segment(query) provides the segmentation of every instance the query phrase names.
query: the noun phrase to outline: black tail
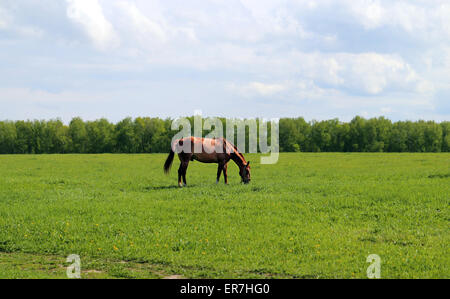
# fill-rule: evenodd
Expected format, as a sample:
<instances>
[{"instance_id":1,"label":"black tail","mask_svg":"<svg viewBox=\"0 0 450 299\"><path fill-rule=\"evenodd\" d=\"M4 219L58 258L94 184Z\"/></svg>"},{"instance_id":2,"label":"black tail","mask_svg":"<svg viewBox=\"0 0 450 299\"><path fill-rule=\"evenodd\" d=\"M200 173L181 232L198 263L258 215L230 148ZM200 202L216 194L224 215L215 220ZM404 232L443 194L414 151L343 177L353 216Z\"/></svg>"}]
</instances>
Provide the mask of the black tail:
<instances>
[{"instance_id":1,"label":"black tail","mask_svg":"<svg viewBox=\"0 0 450 299\"><path fill-rule=\"evenodd\" d=\"M171 147L171 149L169 155L166 160L164 166L164 171L167 175L169 173L174 157L174 152Z\"/></svg>"}]
</instances>

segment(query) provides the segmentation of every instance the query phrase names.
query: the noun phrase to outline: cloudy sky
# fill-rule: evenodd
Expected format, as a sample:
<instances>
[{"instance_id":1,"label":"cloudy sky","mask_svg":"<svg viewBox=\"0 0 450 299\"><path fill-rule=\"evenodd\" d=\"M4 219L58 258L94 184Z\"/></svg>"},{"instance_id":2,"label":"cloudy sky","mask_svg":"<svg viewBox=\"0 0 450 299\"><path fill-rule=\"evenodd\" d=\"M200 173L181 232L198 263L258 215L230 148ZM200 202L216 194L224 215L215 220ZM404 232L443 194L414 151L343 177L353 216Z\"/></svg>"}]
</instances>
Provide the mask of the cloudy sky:
<instances>
[{"instance_id":1,"label":"cloudy sky","mask_svg":"<svg viewBox=\"0 0 450 299\"><path fill-rule=\"evenodd\" d=\"M357 114L366 117L383 115L393 120L418 119L450 120L450 0L387 1L365 0L223 0L164 0L0 0L0 119L47 119L59 117L66 122L76 115L88 120L106 117L114 122L128 116L148 116L173 117L193 114L195 110L203 110L203 115L237 117L265 117L304 116L307 120L337 118L347 121Z\"/></svg>"}]
</instances>

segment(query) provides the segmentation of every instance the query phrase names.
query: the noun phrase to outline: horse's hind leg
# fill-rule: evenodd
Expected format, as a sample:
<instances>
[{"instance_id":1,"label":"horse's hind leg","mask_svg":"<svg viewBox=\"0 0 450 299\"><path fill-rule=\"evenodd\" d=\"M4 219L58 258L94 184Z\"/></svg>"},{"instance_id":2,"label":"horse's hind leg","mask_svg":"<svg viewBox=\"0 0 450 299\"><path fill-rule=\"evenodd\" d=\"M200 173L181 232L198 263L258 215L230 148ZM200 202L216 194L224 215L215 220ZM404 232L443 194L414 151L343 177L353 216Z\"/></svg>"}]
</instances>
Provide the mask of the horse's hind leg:
<instances>
[{"instance_id":1,"label":"horse's hind leg","mask_svg":"<svg viewBox=\"0 0 450 299\"><path fill-rule=\"evenodd\" d=\"M190 159L192 155L184 153L180 153L179 156L180 161L180 165L178 171L178 183L179 187L180 187L186 186L186 172ZM182 178L183 180L183 185L182 183Z\"/></svg>"},{"instance_id":2,"label":"horse's hind leg","mask_svg":"<svg viewBox=\"0 0 450 299\"><path fill-rule=\"evenodd\" d=\"M179 187L182 187L182 181L181 181L183 173L183 162L181 162L178 170L178 183Z\"/></svg>"},{"instance_id":3,"label":"horse's hind leg","mask_svg":"<svg viewBox=\"0 0 450 299\"><path fill-rule=\"evenodd\" d=\"M185 165L183 171L184 169L183 174L183 184L186 186L187 185L186 180L186 176L187 168L189 165L189 161L187 161Z\"/></svg>"},{"instance_id":4,"label":"horse's hind leg","mask_svg":"<svg viewBox=\"0 0 450 299\"><path fill-rule=\"evenodd\" d=\"M183 173L182 171L183 181L184 186L186 186L187 185L186 178L187 169L189 164L189 160L188 160L182 163L182 165Z\"/></svg>"},{"instance_id":5,"label":"horse's hind leg","mask_svg":"<svg viewBox=\"0 0 450 299\"><path fill-rule=\"evenodd\" d=\"M187 186L186 185L186 175L187 169L189 162L190 161L182 161L178 170L178 183L179 187ZM183 179L183 184L182 182Z\"/></svg>"}]
</instances>

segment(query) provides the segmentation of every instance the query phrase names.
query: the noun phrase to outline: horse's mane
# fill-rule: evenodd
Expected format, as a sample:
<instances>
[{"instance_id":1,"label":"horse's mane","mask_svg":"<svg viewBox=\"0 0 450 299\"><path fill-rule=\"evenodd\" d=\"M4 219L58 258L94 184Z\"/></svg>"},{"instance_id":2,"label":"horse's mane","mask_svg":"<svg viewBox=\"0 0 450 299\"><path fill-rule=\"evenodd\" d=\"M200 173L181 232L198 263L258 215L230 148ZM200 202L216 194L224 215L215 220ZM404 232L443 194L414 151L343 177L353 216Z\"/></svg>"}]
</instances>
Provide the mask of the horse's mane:
<instances>
[{"instance_id":1,"label":"horse's mane","mask_svg":"<svg viewBox=\"0 0 450 299\"><path fill-rule=\"evenodd\" d=\"M245 159L238 149L237 146L231 143L227 140L226 141L233 149L234 150L232 154L234 153L241 161L244 165L248 163L246 161Z\"/></svg>"}]
</instances>

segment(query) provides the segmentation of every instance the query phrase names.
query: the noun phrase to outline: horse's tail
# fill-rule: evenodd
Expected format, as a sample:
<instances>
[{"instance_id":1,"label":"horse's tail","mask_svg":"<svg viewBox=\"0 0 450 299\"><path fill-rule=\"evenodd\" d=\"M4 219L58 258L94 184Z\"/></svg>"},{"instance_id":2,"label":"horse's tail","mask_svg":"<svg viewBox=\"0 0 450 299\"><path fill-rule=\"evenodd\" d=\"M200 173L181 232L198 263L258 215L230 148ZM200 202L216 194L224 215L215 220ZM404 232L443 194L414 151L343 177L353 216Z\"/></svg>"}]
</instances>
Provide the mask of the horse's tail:
<instances>
[{"instance_id":1,"label":"horse's tail","mask_svg":"<svg viewBox=\"0 0 450 299\"><path fill-rule=\"evenodd\" d=\"M171 166L173 162L174 156L175 154L173 149L171 147L170 152L165 162L164 167L164 171L167 175L169 173Z\"/></svg>"}]
</instances>

